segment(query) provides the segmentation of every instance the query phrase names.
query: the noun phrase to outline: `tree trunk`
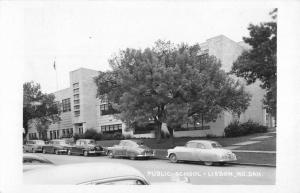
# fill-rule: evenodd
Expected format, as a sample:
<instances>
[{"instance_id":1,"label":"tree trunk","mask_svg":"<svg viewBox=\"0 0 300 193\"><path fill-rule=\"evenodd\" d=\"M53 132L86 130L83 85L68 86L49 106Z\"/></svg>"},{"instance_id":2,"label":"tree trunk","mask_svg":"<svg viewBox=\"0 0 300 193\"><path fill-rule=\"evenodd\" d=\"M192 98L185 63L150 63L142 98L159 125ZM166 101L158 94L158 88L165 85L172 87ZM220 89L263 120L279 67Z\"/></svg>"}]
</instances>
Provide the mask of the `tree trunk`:
<instances>
[{"instance_id":1,"label":"tree trunk","mask_svg":"<svg viewBox=\"0 0 300 193\"><path fill-rule=\"evenodd\" d=\"M172 128L168 126L168 128L167 126L170 136L170 140L173 148L174 144L174 132L173 128Z\"/></svg>"},{"instance_id":2,"label":"tree trunk","mask_svg":"<svg viewBox=\"0 0 300 193\"><path fill-rule=\"evenodd\" d=\"M156 121L157 128L156 129L156 137L157 141L160 141L161 139L161 127L162 123L158 121Z\"/></svg>"}]
</instances>

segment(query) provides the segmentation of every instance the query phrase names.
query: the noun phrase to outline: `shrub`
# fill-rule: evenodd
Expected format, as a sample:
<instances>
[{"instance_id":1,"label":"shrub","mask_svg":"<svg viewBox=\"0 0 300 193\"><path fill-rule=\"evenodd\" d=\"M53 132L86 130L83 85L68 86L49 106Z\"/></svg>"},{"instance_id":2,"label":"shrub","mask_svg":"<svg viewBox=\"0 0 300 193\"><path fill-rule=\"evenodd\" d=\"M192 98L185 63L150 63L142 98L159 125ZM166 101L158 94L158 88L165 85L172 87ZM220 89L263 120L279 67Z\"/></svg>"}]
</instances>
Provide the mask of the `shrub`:
<instances>
[{"instance_id":1,"label":"shrub","mask_svg":"<svg viewBox=\"0 0 300 193\"><path fill-rule=\"evenodd\" d=\"M244 130L240 125L239 121L234 121L230 123L224 130L225 137L236 137L240 136L245 135L245 131Z\"/></svg>"},{"instance_id":2,"label":"shrub","mask_svg":"<svg viewBox=\"0 0 300 193\"><path fill-rule=\"evenodd\" d=\"M260 124L251 120L248 120L248 121L244 123L240 123L237 121L235 121L229 124L224 130L225 137L234 137L246 135L256 133L260 133L267 132L267 127Z\"/></svg>"},{"instance_id":3,"label":"shrub","mask_svg":"<svg viewBox=\"0 0 300 193\"><path fill-rule=\"evenodd\" d=\"M102 137L101 133L99 133L94 129L89 129L85 131L84 136L85 139L93 139L97 141L97 140L101 140L102 138Z\"/></svg>"}]
</instances>

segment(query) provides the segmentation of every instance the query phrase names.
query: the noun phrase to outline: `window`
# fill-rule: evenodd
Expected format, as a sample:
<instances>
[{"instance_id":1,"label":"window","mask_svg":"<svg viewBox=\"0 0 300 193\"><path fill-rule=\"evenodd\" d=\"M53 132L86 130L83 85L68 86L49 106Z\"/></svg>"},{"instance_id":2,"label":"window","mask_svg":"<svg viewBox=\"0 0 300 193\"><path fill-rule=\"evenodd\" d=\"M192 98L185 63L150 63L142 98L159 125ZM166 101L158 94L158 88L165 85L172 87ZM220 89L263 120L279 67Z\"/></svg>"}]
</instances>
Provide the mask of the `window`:
<instances>
[{"instance_id":1,"label":"window","mask_svg":"<svg viewBox=\"0 0 300 193\"><path fill-rule=\"evenodd\" d=\"M78 100L74 100L74 105L81 103L80 102L79 98Z\"/></svg>"},{"instance_id":2,"label":"window","mask_svg":"<svg viewBox=\"0 0 300 193\"><path fill-rule=\"evenodd\" d=\"M197 148L197 143L193 142L190 142L186 144L186 147L193 148Z\"/></svg>"},{"instance_id":3,"label":"window","mask_svg":"<svg viewBox=\"0 0 300 193\"><path fill-rule=\"evenodd\" d=\"M102 104L100 105L100 109L101 115L109 115L118 113L120 112L112 108L112 105L108 103L109 104Z\"/></svg>"},{"instance_id":4,"label":"window","mask_svg":"<svg viewBox=\"0 0 300 193\"><path fill-rule=\"evenodd\" d=\"M198 143L197 146L197 148L204 149L206 149L204 144L200 143Z\"/></svg>"},{"instance_id":5,"label":"window","mask_svg":"<svg viewBox=\"0 0 300 193\"><path fill-rule=\"evenodd\" d=\"M71 111L71 107L70 98L66 98L68 99L64 99L63 98L62 103L63 112L66 112Z\"/></svg>"},{"instance_id":6,"label":"window","mask_svg":"<svg viewBox=\"0 0 300 193\"><path fill-rule=\"evenodd\" d=\"M74 94L74 100L80 99L79 98L79 94Z\"/></svg>"},{"instance_id":7,"label":"window","mask_svg":"<svg viewBox=\"0 0 300 193\"><path fill-rule=\"evenodd\" d=\"M84 128L80 127L78 129L79 134L83 134L83 129Z\"/></svg>"},{"instance_id":8,"label":"window","mask_svg":"<svg viewBox=\"0 0 300 193\"><path fill-rule=\"evenodd\" d=\"M79 110L80 109L80 105L76 105L75 107L74 105L74 110Z\"/></svg>"},{"instance_id":9,"label":"window","mask_svg":"<svg viewBox=\"0 0 300 193\"><path fill-rule=\"evenodd\" d=\"M75 117L80 116L80 111L74 111L74 115Z\"/></svg>"},{"instance_id":10,"label":"window","mask_svg":"<svg viewBox=\"0 0 300 193\"><path fill-rule=\"evenodd\" d=\"M79 88L75 88L77 89L73 89L73 92L74 94L79 93Z\"/></svg>"},{"instance_id":11,"label":"window","mask_svg":"<svg viewBox=\"0 0 300 193\"><path fill-rule=\"evenodd\" d=\"M73 83L73 88L78 88L79 87L79 83L77 82L78 83Z\"/></svg>"},{"instance_id":12,"label":"window","mask_svg":"<svg viewBox=\"0 0 300 193\"><path fill-rule=\"evenodd\" d=\"M116 124L112 125L107 125L101 126L101 131L104 133L113 133L122 132L122 124Z\"/></svg>"},{"instance_id":13,"label":"window","mask_svg":"<svg viewBox=\"0 0 300 193\"><path fill-rule=\"evenodd\" d=\"M53 139L53 134L51 130L50 133L50 139Z\"/></svg>"}]
</instances>

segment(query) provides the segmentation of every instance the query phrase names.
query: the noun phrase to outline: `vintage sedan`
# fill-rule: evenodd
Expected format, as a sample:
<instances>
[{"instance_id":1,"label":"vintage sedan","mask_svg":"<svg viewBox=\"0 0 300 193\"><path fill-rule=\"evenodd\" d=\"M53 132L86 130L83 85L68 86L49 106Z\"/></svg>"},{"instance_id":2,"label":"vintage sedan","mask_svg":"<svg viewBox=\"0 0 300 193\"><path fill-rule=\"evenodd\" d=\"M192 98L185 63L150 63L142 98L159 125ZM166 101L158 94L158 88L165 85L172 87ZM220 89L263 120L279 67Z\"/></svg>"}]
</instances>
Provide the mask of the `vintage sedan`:
<instances>
[{"instance_id":1,"label":"vintage sedan","mask_svg":"<svg viewBox=\"0 0 300 193\"><path fill-rule=\"evenodd\" d=\"M107 150L107 154L110 158L119 157L127 157L131 159L142 158L150 158L154 156L154 151L148 147L142 144L144 143L140 140L121 140L118 145L114 145L113 147L108 147Z\"/></svg>"},{"instance_id":2,"label":"vintage sedan","mask_svg":"<svg viewBox=\"0 0 300 193\"><path fill-rule=\"evenodd\" d=\"M99 145L96 145L96 144L95 140L91 139L78 139L76 142L76 144L72 146L68 149L68 155L74 155L72 154L88 156L89 155L104 155L105 153L105 151L103 147Z\"/></svg>"},{"instance_id":3,"label":"vintage sedan","mask_svg":"<svg viewBox=\"0 0 300 193\"><path fill-rule=\"evenodd\" d=\"M172 162L176 162L180 160L183 161L197 161L204 162L205 165L209 166L215 164L213 163L218 163L219 165L223 165L228 162L233 162L237 160L236 155L229 150L224 149L223 150L221 145L217 142L208 140L191 140L193 141L189 141L184 145L186 146L178 146L172 149L168 149L168 153L167 158Z\"/></svg>"},{"instance_id":4,"label":"vintage sedan","mask_svg":"<svg viewBox=\"0 0 300 193\"><path fill-rule=\"evenodd\" d=\"M85 163L67 164L51 167L32 170L23 173L23 183L27 185L93 185L149 185L150 183L142 173L138 170L131 166L119 163L101 162L102 163L97 162L95 163ZM169 180L171 182L163 182L155 183L158 185L177 185L181 183L180 185L190 185L188 177L182 179L178 178Z\"/></svg>"},{"instance_id":5,"label":"vintage sedan","mask_svg":"<svg viewBox=\"0 0 300 193\"><path fill-rule=\"evenodd\" d=\"M46 143L42 140L28 140L24 146L23 144L23 152L30 152L34 153L38 152L42 152L42 148L45 144Z\"/></svg>"},{"instance_id":6,"label":"vintage sedan","mask_svg":"<svg viewBox=\"0 0 300 193\"><path fill-rule=\"evenodd\" d=\"M48 160L47 159L40 156L38 156L35 154L29 154L27 153L23 155L23 172L26 172L30 170L43 168L50 167L54 166L54 163Z\"/></svg>"},{"instance_id":7,"label":"vintage sedan","mask_svg":"<svg viewBox=\"0 0 300 193\"><path fill-rule=\"evenodd\" d=\"M61 139L57 139L53 140L49 141L50 142L42 147L42 152L45 153L53 153L58 154L63 153L67 153L68 151L72 146L71 144L66 142L66 140Z\"/></svg>"}]
</instances>

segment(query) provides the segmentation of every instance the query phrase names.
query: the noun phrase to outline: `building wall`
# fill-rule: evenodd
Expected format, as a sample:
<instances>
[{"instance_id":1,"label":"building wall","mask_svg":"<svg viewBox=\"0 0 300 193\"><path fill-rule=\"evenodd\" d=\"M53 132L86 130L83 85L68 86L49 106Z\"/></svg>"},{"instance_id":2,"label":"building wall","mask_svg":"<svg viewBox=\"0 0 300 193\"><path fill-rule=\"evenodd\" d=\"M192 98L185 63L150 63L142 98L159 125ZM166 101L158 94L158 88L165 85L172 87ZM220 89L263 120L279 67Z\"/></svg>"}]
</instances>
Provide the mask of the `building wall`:
<instances>
[{"instance_id":1,"label":"building wall","mask_svg":"<svg viewBox=\"0 0 300 193\"><path fill-rule=\"evenodd\" d=\"M97 125L97 116L96 118L97 112L97 99L96 97L97 89L96 85L94 81L94 77L95 77L99 74L98 71L82 68L78 69L78 70L71 72L72 74L70 77L71 85L73 85L73 83L79 82L79 87L80 109L80 115L81 116L77 117L74 116L74 123L83 123L83 132L87 129L93 128L95 129ZM74 94L73 97L74 99Z\"/></svg>"}]
</instances>

